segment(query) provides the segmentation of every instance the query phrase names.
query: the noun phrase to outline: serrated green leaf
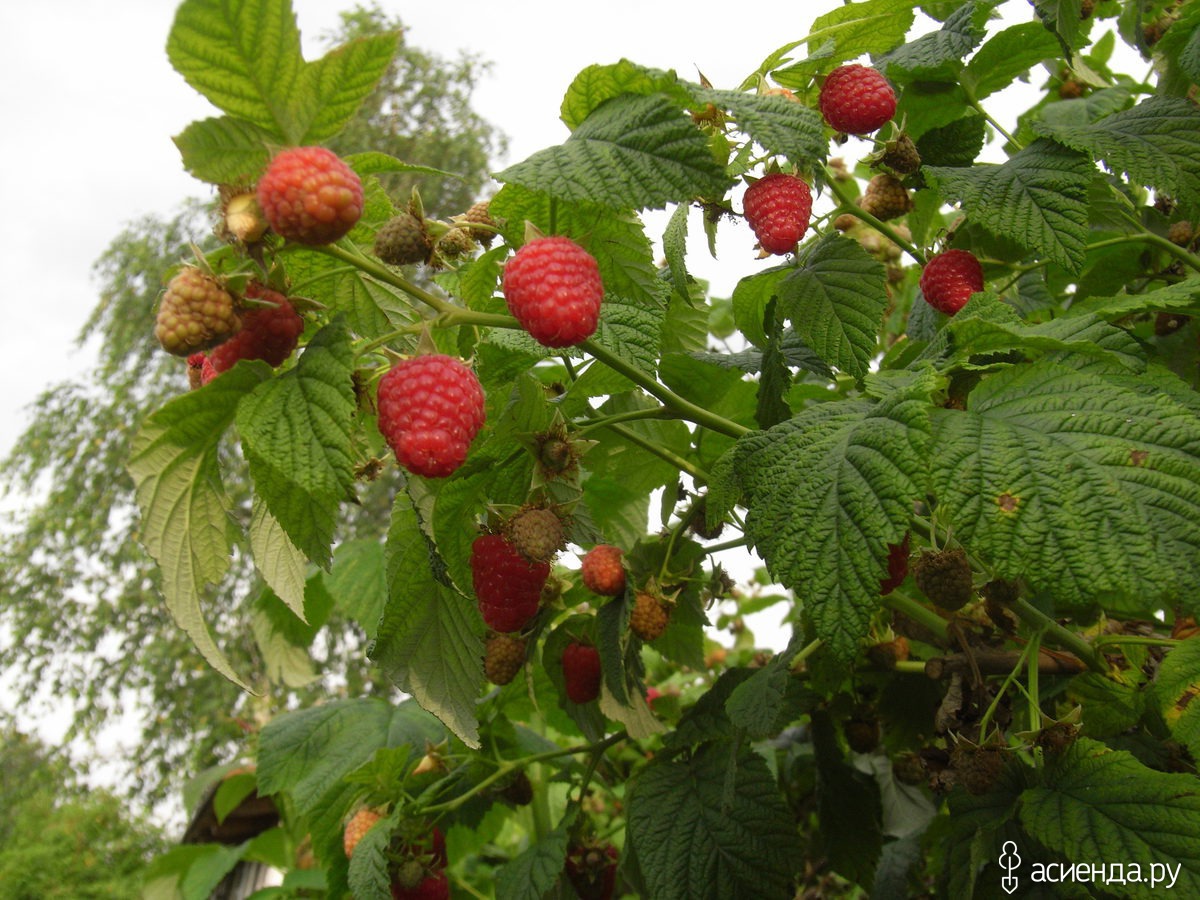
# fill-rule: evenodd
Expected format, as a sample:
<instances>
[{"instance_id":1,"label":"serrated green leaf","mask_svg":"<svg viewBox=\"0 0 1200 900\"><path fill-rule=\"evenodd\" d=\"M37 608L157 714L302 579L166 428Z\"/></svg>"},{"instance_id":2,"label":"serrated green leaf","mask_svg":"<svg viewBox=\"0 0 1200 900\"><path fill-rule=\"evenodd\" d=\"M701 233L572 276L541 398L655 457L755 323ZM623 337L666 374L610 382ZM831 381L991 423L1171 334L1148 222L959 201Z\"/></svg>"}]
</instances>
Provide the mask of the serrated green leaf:
<instances>
[{"instance_id":1,"label":"serrated green leaf","mask_svg":"<svg viewBox=\"0 0 1200 900\"><path fill-rule=\"evenodd\" d=\"M739 129L767 151L768 155L780 155L798 165L807 166L826 158L829 144L823 119L817 111L785 97L730 91L709 90L702 93L701 98L729 112L736 121Z\"/></svg>"},{"instance_id":2,"label":"serrated green leaf","mask_svg":"<svg viewBox=\"0 0 1200 900\"><path fill-rule=\"evenodd\" d=\"M225 846L217 844L204 845L202 854L192 862L178 886L179 894L183 900L207 900L218 887L222 881L237 865L245 855L246 843L234 846Z\"/></svg>"},{"instance_id":3,"label":"serrated green leaf","mask_svg":"<svg viewBox=\"0 0 1200 900\"><path fill-rule=\"evenodd\" d=\"M1112 321L1131 316L1161 311L1200 316L1200 279L1193 278L1137 294L1123 294L1107 297L1090 297L1078 304L1074 304L1064 313L1067 317L1092 315Z\"/></svg>"},{"instance_id":4,"label":"serrated green leaf","mask_svg":"<svg viewBox=\"0 0 1200 900\"><path fill-rule=\"evenodd\" d=\"M312 682L317 676L312 660L306 647L299 646L289 640L287 636L276 624L269 613L260 606L254 612L251 622L251 630L262 659L263 669L272 683L284 685L289 688L300 688Z\"/></svg>"},{"instance_id":5,"label":"serrated green leaf","mask_svg":"<svg viewBox=\"0 0 1200 900\"><path fill-rule=\"evenodd\" d=\"M1172 97L1149 97L1130 109L1113 113L1092 124L1064 125L1050 123L1044 120L1034 123L1035 129L1064 145L1089 154L1105 163L1110 170L1127 176L1136 184L1154 188L1190 203L1200 199L1200 164L1193 149L1200 140L1200 111L1190 101Z\"/></svg>"},{"instance_id":6,"label":"serrated green leaf","mask_svg":"<svg viewBox=\"0 0 1200 900\"><path fill-rule=\"evenodd\" d=\"M723 195L731 183L722 166L712 157L704 136L674 102L662 96L623 95L604 102L579 125L565 143L541 151L494 176L501 182L517 184L566 200L594 203L616 209L661 208L671 202L686 202L701 196Z\"/></svg>"},{"instance_id":7,"label":"serrated green leaf","mask_svg":"<svg viewBox=\"0 0 1200 900\"><path fill-rule=\"evenodd\" d=\"M859 243L836 234L829 234L807 248L795 268L779 283L780 314L790 320L800 339L830 365L857 378L865 377L877 348L878 336L887 305L884 266L868 254Z\"/></svg>"},{"instance_id":8,"label":"serrated green leaf","mask_svg":"<svg viewBox=\"0 0 1200 900\"><path fill-rule=\"evenodd\" d=\"M966 412L938 411L933 424L940 457L933 490L963 544L993 562L1002 577L1026 577L1037 592L1074 605L1106 599L1113 609L1140 609L1167 601L1182 584L1196 584L1200 537L1193 524L1200 519L1200 425L1195 416L1162 396L1137 394L1095 375L1074 371L1050 359L990 376L971 393Z\"/></svg>"},{"instance_id":9,"label":"serrated green leaf","mask_svg":"<svg viewBox=\"0 0 1200 900\"><path fill-rule=\"evenodd\" d=\"M818 634L840 660L852 659L878 605L879 580L887 570L888 543L898 543L908 526L914 500L924 497L929 440L928 403L898 395L883 402L850 401L812 406L782 425L741 438L725 465L732 465L747 508L747 532L775 578L795 590ZM727 485L717 491L726 501L738 491Z\"/></svg>"},{"instance_id":10,"label":"serrated green leaf","mask_svg":"<svg viewBox=\"0 0 1200 900\"><path fill-rule=\"evenodd\" d=\"M735 727L744 731L751 740L761 740L777 733L782 710L790 676L784 655L777 655L764 667L756 671L733 690L725 704L725 709L730 721Z\"/></svg>"},{"instance_id":11,"label":"serrated green leaf","mask_svg":"<svg viewBox=\"0 0 1200 900\"><path fill-rule=\"evenodd\" d=\"M1033 838L1072 861L1121 862L1127 867L1136 863L1148 877L1151 866L1167 866L1179 875L1172 887L1185 896L1200 893L1200 846L1194 838L1200 831L1200 786L1192 775L1163 773L1145 767L1127 752L1113 751L1090 739L1080 737L1048 771L1045 786L1027 788L1021 795L1019 807L1020 822ZM1157 897L1147 878L1141 882L1130 882L1121 890L1124 897Z\"/></svg>"},{"instance_id":12,"label":"serrated green leaf","mask_svg":"<svg viewBox=\"0 0 1200 900\"><path fill-rule=\"evenodd\" d=\"M463 180L463 176L458 174L427 166L404 162L390 155L376 151L371 151L345 155L342 159L361 177L384 174L401 173L418 174L450 179Z\"/></svg>"},{"instance_id":13,"label":"serrated green leaf","mask_svg":"<svg viewBox=\"0 0 1200 900\"><path fill-rule=\"evenodd\" d=\"M565 822L556 828L499 868L495 876L496 896L520 900L542 900L551 889L564 869L568 846L569 836Z\"/></svg>"},{"instance_id":14,"label":"serrated green leaf","mask_svg":"<svg viewBox=\"0 0 1200 900\"><path fill-rule=\"evenodd\" d=\"M179 396L148 417L134 439L127 468L135 483L135 498L142 515L140 539L162 571L162 587L168 610L206 660L224 676L245 688L208 631L201 608L201 597L206 585L218 581L228 569L231 548L227 498L222 487L218 458L218 442L233 420L242 396L270 373L264 363L242 364L200 390Z\"/></svg>"},{"instance_id":15,"label":"serrated green leaf","mask_svg":"<svg viewBox=\"0 0 1200 900\"><path fill-rule=\"evenodd\" d=\"M1064 49L1069 53L1080 46L1081 22L1081 0L1031 0L1037 15L1047 28L1059 37Z\"/></svg>"},{"instance_id":16,"label":"serrated green leaf","mask_svg":"<svg viewBox=\"0 0 1200 900\"><path fill-rule=\"evenodd\" d=\"M916 143L923 165L933 167L968 167L975 161L984 145L987 132L986 119L982 116L970 115L958 119L945 126L931 129L923 133Z\"/></svg>"},{"instance_id":17,"label":"serrated green leaf","mask_svg":"<svg viewBox=\"0 0 1200 900\"><path fill-rule=\"evenodd\" d=\"M340 543L335 550L332 566L325 580L326 587L343 613L358 623L368 638L374 638L377 626L386 604L387 592L383 544L375 540L362 539Z\"/></svg>"},{"instance_id":18,"label":"serrated green leaf","mask_svg":"<svg viewBox=\"0 0 1200 900\"><path fill-rule=\"evenodd\" d=\"M687 240L689 205L680 203L671 215L664 233L663 242L664 253L670 274L672 285L676 294L686 300L691 297L690 284L691 280L686 267Z\"/></svg>"},{"instance_id":19,"label":"serrated green leaf","mask_svg":"<svg viewBox=\"0 0 1200 900\"><path fill-rule=\"evenodd\" d=\"M973 98L978 101L1008 86L1017 78L1046 59L1056 59L1059 55L1060 45L1046 28L1037 22L1025 22L1004 29L986 41L972 57L961 76L962 82L970 87Z\"/></svg>"},{"instance_id":20,"label":"serrated green leaf","mask_svg":"<svg viewBox=\"0 0 1200 900\"><path fill-rule=\"evenodd\" d=\"M306 105L300 116L305 129L299 143L312 144L323 142L336 135L351 119L385 73L397 51L401 36L399 30L363 37L334 48L318 60L308 64L303 68L295 97Z\"/></svg>"},{"instance_id":21,"label":"serrated green leaf","mask_svg":"<svg viewBox=\"0 0 1200 900\"><path fill-rule=\"evenodd\" d=\"M315 334L292 369L256 388L238 407L237 424L255 488L292 542L315 562L327 569L331 561L331 547L340 503L350 497L354 480L351 430L355 404L352 376L353 358L346 329L335 323Z\"/></svg>"},{"instance_id":22,"label":"serrated green leaf","mask_svg":"<svg viewBox=\"0 0 1200 900\"><path fill-rule=\"evenodd\" d=\"M253 501L248 536L251 551L256 567L270 588L297 617L304 621L304 598L306 579L307 558L295 545L267 508L261 497L256 495Z\"/></svg>"},{"instance_id":23,"label":"serrated green leaf","mask_svg":"<svg viewBox=\"0 0 1200 900\"><path fill-rule=\"evenodd\" d=\"M227 3L220 0L186 0L178 8L167 42L167 55L172 65L195 90L224 112L251 123L285 143L297 143L305 130L296 119L291 103L304 71L299 32L289 0L237 0Z\"/></svg>"},{"instance_id":24,"label":"serrated green leaf","mask_svg":"<svg viewBox=\"0 0 1200 900\"><path fill-rule=\"evenodd\" d=\"M831 70L839 64L866 54L875 57L890 51L903 41L915 18L914 8L918 4L909 0L867 0L839 6L815 18L806 41L810 58L773 71L771 76L782 86L798 89L807 88L809 80L819 72Z\"/></svg>"},{"instance_id":25,"label":"serrated green leaf","mask_svg":"<svg viewBox=\"0 0 1200 900\"><path fill-rule=\"evenodd\" d=\"M1187 748L1193 759L1200 759L1200 638L1191 638L1173 647L1163 660L1156 674L1152 692L1165 722L1176 739Z\"/></svg>"},{"instance_id":26,"label":"serrated green leaf","mask_svg":"<svg viewBox=\"0 0 1200 900\"><path fill-rule=\"evenodd\" d=\"M573 131L598 107L607 100L626 94L635 95L667 94L682 106L692 102L691 92L679 80L675 72L648 68L625 59L613 64L588 66L579 73L568 87L561 105L561 119Z\"/></svg>"},{"instance_id":27,"label":"serrated green leaf","mask_svg":"<svg viewBox=\"0 0 1200 900\"><path fill-rule=\"evenodd\" d=\"M392 875L390 870L394 865L388 858L387 852L393 836L393 831L399 823L399 815L395 812L377 822L361 837L350 858L347 874L347 883L355 900L389 900L393 897L391 889Z\"/></svg>"},{"instance_id":28,"label":"serrated green leaf","mask_svg":"<svg viewBox=\"0 0 1200 900\"><path fill-rule=\"evenodd\" d=\"M966 213L972 220L999 237L1012 240L1025 248L1048 257L1071 273L1079 273L1085 261L1088 226L1087 200L1094 169L1086 155L1047 140L1038 140L999 165L979 165L967 168L923 167L923 172L934 182L947 200L961 202Z\"/></svg>"},{"instance_id":29,"label":"serrated green leaf","mask_svg":"<svg viewBox=\"0 0 1200 900\"><path fill-rule=\"evenodd\" d=\"M606 292L602 305L599 326L592 340L596 344L609 350L625 361L651 376L656 372L659 355L661 331L665 317L665 308L650 309L619 296Z\"/></svg>"},{"instance_id":30,"label":"serrated green leaf","mask_svg":"<svg viewBox=\"0 0 1200 900\"><path fill-rule=\"evenodd\" d=\"M750 342L760 349L765 348L768 342L765 318L768 305L778 295L782 281L790 272L789 267L779 266L742 278L735 286L732 296L732 309L736 326Z\"/></svg>"},{"instance_id":31,"label":"serrated green leaf","mask_svg":"<svg viewBox=\"0 0 1200 900\"><path fill-rule=\"evenodd\" d=\"M651 895L662 900L700 900L749 895L764 900L793 897L792 877L801 863L794 821L764 760L750 749L722 742L703 746L689 758L655 759L639 774L628 799L628 833ZM731 775L734 789L727 798L724 785Z\"/></svg>"},{"instance_id":32,"label":"serrated green leaf","mask_svg":"<svg viewBox=\"0 0 1200 900\"><path fill-rule=\"evenodd\" d=\"M962 69L965 57L980 44L986 33L986 23L993 9L1000 0L973 0L964 4L947 18L940 30L928 33L888 53L876 61L876 65L889 77L905 80L946 80L955 78Z\"/></svg>"},{"instance_id":33,"label":"serrated green leaf","mask_svg":"<svg viewBox=\"0 0 1200 900\"><path fill-rule=\"evenodd\" d=\"M230 117L203 119L192 123L173 139L180 152L185 169L198 179L213 184L235 184L252 185L271 156L270 146L277 139L272 133L252 123Z\"/></svg>"},{"instance_id":34,"label":"serrated green leaf","mask_svg":"<svg viewBox=\"0 0 1200 900\"><path fill-rule=\"evenodd\" d=\"M475 702L483 682L483 623L476 607L464 596L435 578L432 566L434 550L420 525L409 496L402 492L396 496L386 550L389 599L371 655L399 688L410 694L422 708L436 716L467 745L478 750L480 745Z\"/></svg>"}]
</instances>

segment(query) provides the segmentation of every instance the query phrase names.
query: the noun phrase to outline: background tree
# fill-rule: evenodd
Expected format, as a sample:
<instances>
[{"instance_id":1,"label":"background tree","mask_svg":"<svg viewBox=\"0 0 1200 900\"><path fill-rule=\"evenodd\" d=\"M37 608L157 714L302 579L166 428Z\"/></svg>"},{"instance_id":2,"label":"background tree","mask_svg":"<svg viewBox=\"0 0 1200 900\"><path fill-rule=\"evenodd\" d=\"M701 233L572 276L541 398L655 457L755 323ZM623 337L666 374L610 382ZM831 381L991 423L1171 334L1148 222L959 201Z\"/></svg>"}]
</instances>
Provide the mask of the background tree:
<instances>
[{"instance_id":1,"label":"background tree","mask_svg":"<svg viewBox=\"0 0 1200 900\"><path fill-rule=\"evenodd\" d=\"M235 558L230 575L210 598L215 633L240 671L254 674L257 699L245 693L205 666L158 598L156 569L138 542L130 479L124 468L135 429L148 412L188 388L185 364L163 353L146 327L170 270L191 255L190 243L212 248L212 204L191 200L169 217L150 216L126 226L95 265L101 300L79 335L79 343L96 347L96 363L86 377L52 386L35 402L32 423L0 468L7 494L21 503L6 525L0 555L0 622L10 638L0 646L0 663L24 704L47 695L65 700L76 712L67 740L91 738L116 716L139 710L141 733L127 762L130 788L147 799L161 798L179 777L227 758L252 725L283 704L339 690L356 692L372 677L355 630L335 613L319 634L283 634L273 623L279 601L261 593L249 559ZM447 217L464 212L486 184L489 165L505 146L504 137L472 110L471 93L487 66L471 56L446 61L401 42L392 65L341 138L344 148L376 150L458 174L458 178L423 177L421 186L427 213ZM330 45L402 27L373 5L344 13L341 29L327 38ZM348 524L347 537L387 512L366 493L360 520ZM243 515L249 511L244 474L228 482ZM291 647L316 640L311 653L301 664ZM397 176L391 187L407 197L411 186ZM315 613L323 598L313 597Z\"/></svg>"},{"instance_id":2,"label":"background tree","mask_svg":"<svg viewBox=\"0 0 1200 900\"><path fill-rule=\"evenodd\" d=\"M41 900L45 898L86 898L90 900L116 900L140 896L140 874L150 858L167 845L161 833L133 813L112 792L90 790L79 784L68 760L36 739L18 731L12 723L4 723L0 730L0 807L5 811L0 826L0 895L9 900Z\"/></svg>"}]
</instances>

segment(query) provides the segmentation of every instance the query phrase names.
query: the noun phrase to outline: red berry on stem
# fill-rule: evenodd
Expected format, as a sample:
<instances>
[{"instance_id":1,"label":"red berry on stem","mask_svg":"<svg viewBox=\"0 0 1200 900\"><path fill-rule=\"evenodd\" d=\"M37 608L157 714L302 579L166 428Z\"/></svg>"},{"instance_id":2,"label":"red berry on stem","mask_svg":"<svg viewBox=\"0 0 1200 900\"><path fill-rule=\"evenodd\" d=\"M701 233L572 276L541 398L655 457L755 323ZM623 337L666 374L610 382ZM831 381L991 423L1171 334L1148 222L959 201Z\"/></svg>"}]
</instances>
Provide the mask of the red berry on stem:
<instances>
[{"instance_id":1,"label":"red berry on stem","mask_svg":"<svg viewBox=\"0 0 1200 900\"><path fill-rule=\"evenodd\" d=\"M381 379L377 395L379 428L402 466L416 474L431 478L447 476L457 469L465 459L471 442L485 421L484 393L474 373L457 359L439 354L414 357L396 364Z\"/></svg>"},{"instance_id":2,"label":"red berry on stem","mask_svg":"<svg viewBox=\"0 0 1200 900\"><path fill-rule=\"evenodd\" d=\"M968 250L952 249L930 259L923 269L919 284L926 301L933 307L946 315L953 316L963 307L974 293L982 291L984 284L982 268L978 260Z\"/></svg>"},{"instance_id":3,"label":"red berry on stem","mask_svg":"<svg viewBox=\"0 0 1200 900\"><path fill-rule=\"evenodd\" d=\"M282 151L274 157L257 185L256 196L264 215L274 231L285 239L308 245L330 244L346 235L357 223L363 211L363 191L359 176L334 153L322 147L298 147Z\"/></svg>"},{"instance_id":4,"label":"red berry on stem","mask_svg":"<svg viewBox=\"0 0 1200 900\"><path fill-rule=\"evenodd\" d=\"M581 577L584 584L591 591L602 596L619 596L624 593L626 585L626 575L622 563L623 551L618 547L601 543L588 551L581 560Z\"/></svg>"},{"instance_id":5,"label":"red berry on stem","mask_svg":"<svg viewBox=\"0 0 1200 900\"><path fill-rule=\"evenodd\" d=\"M304 328L303 320L283 295L271 290L256 282L250 282L245 292L245 297L272 303L270 307L250 306L242 315L242 329L231 338L211 351L209 359L215 372L220 373L228 370L241 359L253 359L264 360L274 367L281 365L292 353Z\"/></svg>"},{"instance_id":6,"label":"red berry on stem","mask_svg":"<svg viewBox=\"0 0 1200 900\"><path fill-rule=\"evenodd\" d=\"M596 260L580 246L566 237L552 236L529 241L505 264L501 285L509 311L532 337L544 346L557 348L575 345L589 338L596 330L604 290Z\"/></svg>"},{"instance_id":7,"label":"red berry on stem","mask_svg":"<svg viewBox=\"0 0 1200 900\"><path fill-rule=\"evenodd\" d=\"M481 613L486 624L497 632L508 633L521 631L540 609L542 589L549 575L550 567L548 563L530 563L501 534L487 534L476 538L472 545L470 560L474 588Z\"/></svg>"},{"instance_id":8,"label":"red berry on stem","mask_svg":"<svg viewBox=\"0 0 1200 900\"><path fill-rule=\"evenodd\" d=\"M764 250L775 255L783 255L792 251L808 229L812 206L811 187L802 179L793 175L776 172L767 175L750 186L746 191L743 202L744 214Z\"/></svg>"},{"instance_id":9,"label":"red berry on stem","mask_svg":"<svg viewBox=\"0 0 1200 900\"><path fill-rule=\"evenodd\" d=\"M576 641L572 641L565 647L562 657L563 672L567 696L575 704L584 704L595 700L599 697L602 673L599 652L594 646Z\"/></svg>"},{"instance_id":10,"label":"red berry on stem","mask_svg":"<svg viewBox=\"0 0 1200 900\"><path fill-rule=\"evenodd\" d=\"M883 75L873 68L856 64L847 64L834 69L826 78L821 88L818 103L826 122L837 131L858 135L873 133L892 118L896 109L896 93Z\"/></svg>"}]
</instances>

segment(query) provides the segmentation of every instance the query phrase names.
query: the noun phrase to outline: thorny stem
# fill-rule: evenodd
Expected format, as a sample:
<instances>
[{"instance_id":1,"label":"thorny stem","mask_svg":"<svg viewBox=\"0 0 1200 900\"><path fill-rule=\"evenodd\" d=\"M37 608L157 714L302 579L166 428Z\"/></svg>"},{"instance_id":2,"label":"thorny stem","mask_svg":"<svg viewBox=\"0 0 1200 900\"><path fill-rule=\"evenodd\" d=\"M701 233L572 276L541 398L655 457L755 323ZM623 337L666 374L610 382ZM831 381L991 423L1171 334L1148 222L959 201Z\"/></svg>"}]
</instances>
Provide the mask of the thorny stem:
<instances>
[{"instance_id":1,"label":"thorny stem","mask_svg":"<svg viewBox=\"0 0 1200 900\"><path fill-rule=\"evenodd\" d=\"M1045 632L1056 643L1071 651L1092 670L1105 675L1109 675L1109 667L1091 644L1081 636L1063 626L1039 610L1025 599L1019 599L1008 606L1016 615L1027 624L1039 629L1045 628Z\"/></svg>"}]
</instances>

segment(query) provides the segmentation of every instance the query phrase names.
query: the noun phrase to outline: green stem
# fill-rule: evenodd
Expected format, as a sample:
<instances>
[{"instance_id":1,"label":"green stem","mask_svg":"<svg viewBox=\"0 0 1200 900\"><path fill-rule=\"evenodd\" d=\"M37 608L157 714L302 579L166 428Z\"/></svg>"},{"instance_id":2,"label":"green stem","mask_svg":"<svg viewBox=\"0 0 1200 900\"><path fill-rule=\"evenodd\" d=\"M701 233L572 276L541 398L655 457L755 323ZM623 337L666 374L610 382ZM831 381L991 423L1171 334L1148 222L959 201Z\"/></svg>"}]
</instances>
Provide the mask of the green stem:
<instances>
[{"instance_id":1,"label":"green stem","mask_svg":"<svg viewBox=\"0 0 1200 900\"><path fill-rule=\"evenodd\" d=\"M912 619L927 628L944 641L949 639L948 624L940 615L902 594L892 593L883 598L883 605Z\"/></svg>"},{"instance_id":2,"label":"green stem","mask_svg":"<svg viewBox=\"0 0 1200 900\"><path fill-rule=\"evenodd\" d=\"M902 660L895 663L889 670L904 674L925 675L925 662L918 660Z\"/></svg>"},{"instance_id":3,"label":"green stem","mask_svg":"<svg viewBox=\"0 0 1200 900\"><path fill-rule=\"evenodd\" d=\"M1165 238L1145 229L1139 237L1144 241L1153 244L1160 249L1180 260L1186 265L1196 271L1200 273L1200 258Z\"/></svg>"},{"instance_id":4,"label":"green stem","mask_svg":"<svg viewBox=\"0 0 1200 900\"><path fill-rule=\"evenodd\" d=\"M1046 633L1057 644L1072 652L1092 670L1105 675L1109 675L1109 667L1091 644L1081 636L1066 628L1043 613L1026 600L1020 598L1008 606L1021 620L1035 628L1044 628Z\"/></svg>"},{"instance_id":5,"label":"green stem","mask_svg":"<svg viewBox=\"0 0 1200 900\"><path fill-rule=\"evenodd\" d=\"M741 537L729 540L719 543L707 546L704 549L707 554L715 553L730 549L745 547L749 545L749 540L747 536L743 535Z\"/></svg>"},{"instance_id":6,"label":"green stem","mask_svg":"<svg viewBox=\"0 0 1200 900\"><path fill-rule=\"evenodd\" d=\"M699 483L704 484L708 482L708 473L685 458L657 444L642 437L631 429L619 424L608 424L608 428L626 440L657 456L690 476Z\"/></svg>"},{"instance_id":7,"label":"green stem","mask_svg":"<svg viewBox=\"0 0 1200 900\"><path fill-rule=\"evenodd\" d=\"M1025 645L1017 662L997 691L980 721L979 737L981 742L985 739L989 724L1000 702L1029 657L1030 648L1036 643L1040 646L1040 630L1036 641L1031 641ZM1036 666L1037 656L1033 657Z\"/></svg>"},{"instance_id":8,"label":"green stem","mask_svg":"<svg viewBox=\"0 0 1200 900\"><path fill-rule=\"evenodd\" d=\"M900 247L920 265L924 265L926 260L923 253L888 224L862 209L856 204L854 199L838 181L832 172L822 166L828 184L841 205L848 212L864 221L870 225Z\"/></svg>"},{"instance_id":9,"label":"green stem","mask_svg":"<svg viewBox=\"0 0 1200 900\"><path fill-rule=\"evenodd\" d=\"M1135 645L1173 647L1182 642L1176 639L1148 636L1124 635L1104 635L1093 640L1091 644L1094 648L1111 645Z\"/></svg>"},{"instance_id":10,"label":"green stem","mask_svg":"<svg viewBox=\"0 0 1200 900\"><path fill-rule=\"evenodd\" d=\"M651 409L634 410L602 417L581 419L574 423L576 435L581 436L593 429L606 427L628 421L674 419L674 414L663 406Z\"/></svg>"},{"instance_id":11,"label":"green stem","mask_svg":"<svg viewBox=\"0 0 1200 900\"><path fill-rule=\"evenodd\" d=\"M733 438L740 438L751 430L688 401L604 347L591 340L586 340L578 346L597 360L632 381L678 414L681 418Z\"/></svg>"},{"instance_id":12,"label":"green stem","mask_svg":"<svg viewBox=\"0 0 1200 900\"><path fill-rule=\"evenodd\" d=\"M789 663L789 669L794 671L809 657L823 646L823 639L817 638L812 641L800 650Z\"/></svg>"},{"instance_id":13,"label":"green stem","mask_svg":"<svg viewBox=\"0 0 1200 900\"><path fill-rule=\"evenodd\" d=\"M968 104L983 116L988 123L999 133L1014 147L1019 151L1024 147L986 110L968 91L967 96Z\"/></svg>"},{"instance_id":14,"label":"green stem","mask_svg":"<svg viewBox=\"0 0 1200 900\"><path fill-rule=\"evenodd\" d=\"M1026 654L1028 658L1027 691L1027 698L1029 706L1029 730L1040 730L1041 726L1040 693L1040 670L1039 661L1041 642L1045 632L1044 629L1039 629L1032 638L1026 648Z\"/></svg>"}]
</instances>

